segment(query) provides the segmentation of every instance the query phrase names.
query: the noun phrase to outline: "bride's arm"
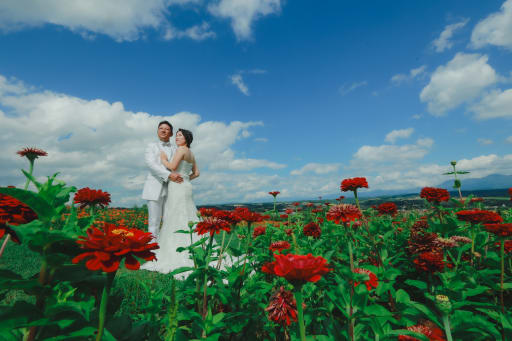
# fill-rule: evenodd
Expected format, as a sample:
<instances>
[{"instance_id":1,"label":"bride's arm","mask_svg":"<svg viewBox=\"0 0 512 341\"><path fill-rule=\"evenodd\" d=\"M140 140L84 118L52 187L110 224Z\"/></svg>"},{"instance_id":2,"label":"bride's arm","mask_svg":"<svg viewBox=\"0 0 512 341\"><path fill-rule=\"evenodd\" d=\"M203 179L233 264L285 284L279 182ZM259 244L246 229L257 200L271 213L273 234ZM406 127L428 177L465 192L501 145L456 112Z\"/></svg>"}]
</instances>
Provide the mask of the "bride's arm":
<instances>
[{"instance_id":1,"label":"bride's arm","mask_svg":"<svg viewBox=\"0 0 512 341\"><path fill-rule=\"evenodd\" d=\"M172 171L175 171L180 163L184 156L184 149L180 148L178 148L171 161L169 162L165 153L161 151L161 155L160 155L162 163L166 168Z\"/></svg>"},{"instance_id":2,"label":"bride's arm","mask_svg":"<svg viewBox=\"0 0 512 341\"><path fill-rule=\"evenodd\" d=\"M189 178L191 180L196 178L199 177L200 173L196 163L196 162L194 157L192 169L192 173Z\"/></svg>"}]
</instances>

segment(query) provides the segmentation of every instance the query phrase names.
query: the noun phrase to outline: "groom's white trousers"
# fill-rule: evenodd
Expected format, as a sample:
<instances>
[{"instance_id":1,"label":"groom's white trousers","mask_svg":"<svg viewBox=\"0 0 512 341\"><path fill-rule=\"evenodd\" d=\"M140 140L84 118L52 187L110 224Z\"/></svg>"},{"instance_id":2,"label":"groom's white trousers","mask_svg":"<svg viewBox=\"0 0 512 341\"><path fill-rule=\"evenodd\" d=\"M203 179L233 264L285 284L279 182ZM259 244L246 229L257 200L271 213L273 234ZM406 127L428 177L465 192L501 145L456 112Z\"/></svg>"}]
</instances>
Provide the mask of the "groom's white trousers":
<instances>
[{"instance_id":1,"label":"groom's white trousers","mask_svg":"<svg viewBox=\"0 0 512 341\"><path fill-rule=\"evenodd\" d=\"M160 230L160 226L162 218L163 212L163 208L165 197L160 196L158 200L147 200L148 212L148 232L150 232L157 238L159 234Z\"/></svg>"}]
</instances>

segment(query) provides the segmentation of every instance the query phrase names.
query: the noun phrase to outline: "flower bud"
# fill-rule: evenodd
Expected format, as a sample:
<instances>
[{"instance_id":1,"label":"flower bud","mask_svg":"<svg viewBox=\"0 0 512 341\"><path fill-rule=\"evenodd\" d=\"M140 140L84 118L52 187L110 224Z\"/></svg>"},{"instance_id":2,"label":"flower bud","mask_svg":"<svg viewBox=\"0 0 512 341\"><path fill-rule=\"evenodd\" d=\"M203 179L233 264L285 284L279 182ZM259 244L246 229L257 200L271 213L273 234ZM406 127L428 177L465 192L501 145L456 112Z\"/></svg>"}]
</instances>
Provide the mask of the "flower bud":
<instances>
[{"instance_id":1,"label":"flower bud","mask_svg":"<svg viewBox=\"0 0 512 341\"><path fill-rule=\"evenodd\" d=\"M196 222L190 221L188 223L188 227L191 228L196 224Z\"/></svg>"},{"instance_id":2,"label":"flower bud","mask_svg":"<svg viewBox=\"0 0 512 341\"><path fill-rule=\"evenodd\" d=\"M456 161L452 161L449 163L453 166L454 166L458 163Z\"/></svg>"},{"instance_id":3,"label":"flower bud","mask_svg":"<svg viewBox=\"0 0 512 341\"><path fill-rule=\"evenodd\" d=\"M449 299L446 295L436 295L436 306L442 313L447 314L451 311L452 307L452 306Z\"/></svg>"}]
</instances>

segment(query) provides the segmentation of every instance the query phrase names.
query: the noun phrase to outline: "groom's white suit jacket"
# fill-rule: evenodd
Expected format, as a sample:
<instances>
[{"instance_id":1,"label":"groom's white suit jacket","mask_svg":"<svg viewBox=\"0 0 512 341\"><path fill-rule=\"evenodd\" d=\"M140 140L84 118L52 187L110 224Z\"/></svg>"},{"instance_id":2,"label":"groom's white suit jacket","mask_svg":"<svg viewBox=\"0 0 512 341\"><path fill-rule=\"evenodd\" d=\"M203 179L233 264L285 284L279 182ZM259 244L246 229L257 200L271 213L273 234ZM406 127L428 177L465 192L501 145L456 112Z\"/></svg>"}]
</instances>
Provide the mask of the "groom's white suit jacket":
<instances>
[{"instance_id":1,"label":"groom's white suit jacket","mask_svg":"<svg viewBox=\"0 0 512 341\"><path fill-rule=\"evenodd\" d=\"M142 199L149 200L158 200L161 196L165 196L167 193L167 185L168 177L171 172L161 163L160 152L163 151L167 154L169 160L171 160L176 150L176 146L170 142L166 143L160 141L148 144L145 153L145 162L149 169L144 186L142 195Z\"/></svg>"}]
</instances>

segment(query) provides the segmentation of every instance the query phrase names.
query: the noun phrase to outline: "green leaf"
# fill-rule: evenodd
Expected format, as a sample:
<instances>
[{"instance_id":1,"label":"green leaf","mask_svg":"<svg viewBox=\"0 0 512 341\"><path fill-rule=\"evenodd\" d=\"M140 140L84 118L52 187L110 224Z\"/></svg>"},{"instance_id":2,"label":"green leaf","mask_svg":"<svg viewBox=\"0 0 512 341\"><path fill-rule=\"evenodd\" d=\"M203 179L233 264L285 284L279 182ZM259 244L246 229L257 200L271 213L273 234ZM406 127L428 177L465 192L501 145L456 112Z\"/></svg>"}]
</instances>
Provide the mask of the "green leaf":
<instances>
[{"instance_id":1,"label":"green leaf","mask_svg":"<svg viewBox=\"0 0 512 341\"><path fill-rule=\"evenodd\" d=\"M403 289L399 289L396 293L396 299L397 303L401 303L408 304L410 301L410 297L408 293L404 290Z\"/></svg>"},{"instance_id":2,"label":"green leaf","mask_svg":"<svg viewBox=\"0 0 512 341\"><path fill-rule=\"evenodd\" d=\"M51 220L55 213L53 207L45 200L38 194L34 192L16 188L12 188L0 187L0 193L13 197L17 199L25 204L33 210L37 215L39 220L47 222Z\"/></svg>"},{"instance_id":3,"label":"green leaf","mask_svg":"<svg viewBox=\"0 0 512 341\"><path fill-rule=\"evenodd\" d=\"M367 315L371 315L375 316L384 317L392 316L392 313L390 312L382 306L377 304L373 304L373 305L366 306L364 309L364 313Z\"/></svg>"},{"instance_id":4,"label":"green leaf","mask_svg":"<svg viewBox=\"0 0 512 341\"><path fill-rule=\"evenodd\" d=\"M407 284L413 286L421 290L425 290L427 289L427 285L425 282L416 280L409 279L404 282Z\"/></svg>"}]
</instances>

